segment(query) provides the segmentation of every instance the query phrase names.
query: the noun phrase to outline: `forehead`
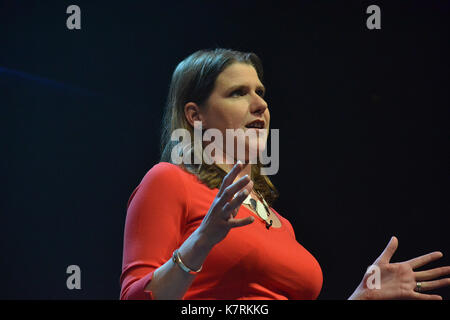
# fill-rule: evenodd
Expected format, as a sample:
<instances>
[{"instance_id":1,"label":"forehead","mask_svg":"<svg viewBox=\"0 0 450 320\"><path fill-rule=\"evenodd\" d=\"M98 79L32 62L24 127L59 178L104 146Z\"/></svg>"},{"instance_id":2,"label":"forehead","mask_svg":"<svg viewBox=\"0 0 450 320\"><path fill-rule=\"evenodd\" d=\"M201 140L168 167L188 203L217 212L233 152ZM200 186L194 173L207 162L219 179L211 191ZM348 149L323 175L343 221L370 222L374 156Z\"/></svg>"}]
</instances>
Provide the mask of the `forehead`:
<instances>
[{"instance_id":1,"label":"forehead","mask_svg":"<svg viewBox=\"0 0 450 320\"><path fill-rule=\"evenodd\" d=\"M216 86L225 86L238 85L253 85L262 86L262 84L258 77L257 73L255 69L252 65L244 63L233 63L222 71L219 75L216 80Z\"/></svg>"}]
</instances>

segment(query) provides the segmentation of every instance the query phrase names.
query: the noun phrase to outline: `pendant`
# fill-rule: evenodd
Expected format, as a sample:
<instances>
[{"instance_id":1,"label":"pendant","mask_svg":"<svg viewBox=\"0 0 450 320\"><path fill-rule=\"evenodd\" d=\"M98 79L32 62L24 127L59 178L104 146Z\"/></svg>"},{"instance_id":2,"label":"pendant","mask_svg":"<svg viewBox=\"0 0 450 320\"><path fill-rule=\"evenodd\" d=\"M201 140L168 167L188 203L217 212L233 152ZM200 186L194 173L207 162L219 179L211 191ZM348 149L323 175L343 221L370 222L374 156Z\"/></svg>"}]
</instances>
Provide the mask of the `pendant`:
<instances>
[{"instance_id":1,"label":"pendant","mask_svg":"<svg viewBox=\"0 0 450 320\"><path fill-rule=\"evenodd\" d=\"M267 220L268 216L267 212L262 204L258 201L250 197L250 194L244 202L245 204L249 204L252 208L263 220Z\"/></svg>"}]
</instances>

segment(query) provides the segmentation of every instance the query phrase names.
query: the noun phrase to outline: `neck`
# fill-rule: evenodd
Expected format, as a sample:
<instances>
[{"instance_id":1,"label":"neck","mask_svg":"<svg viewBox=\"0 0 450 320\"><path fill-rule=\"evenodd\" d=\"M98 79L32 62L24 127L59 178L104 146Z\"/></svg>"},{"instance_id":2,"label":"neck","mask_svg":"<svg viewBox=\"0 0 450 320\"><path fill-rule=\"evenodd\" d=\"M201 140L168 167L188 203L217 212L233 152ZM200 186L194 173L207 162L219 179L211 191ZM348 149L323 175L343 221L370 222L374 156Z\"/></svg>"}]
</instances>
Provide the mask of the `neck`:
<instances>
[{"instance_id":1,"label":"neck","mask_svg":"<svg viewBox=\"0 0 450 320\"><path fill-rule=\"evenodd\" d=\"M208 159L211 161L212 160L215 164L226 172L230 172L232 168L233 168L237 161L237 160L232 157L231 157L224 151L220 152L217 148L216 150L216 155L218 154L221 156L216 157L215 155L212 159ZM244 163L242 170L240 171L235 180L235 181L239 180L243 176L247 175L251 178L252 178L251 174L252 168L253 165L249 163L247 164Z\"/></svg>"},{"instance_id":2,"label":"neck","mask_svg":"<svg viewBox=\"0 0 450 320\"><path fill-rule=\"evenodd\" d=\"M233 168L237 161L236 159L232 158L225 152L223 152L223 157L218 159L225 159L225 161L219 161L222 162L226 162L224 163L217 163L217 161L215 161L215 162L218 167L223 169L226 173L230 172ZM252 176L252 164L248 163L244 163L242 169L236 177L235 181L239 180L241 178L247 174L250 178L251 180Z\"/></svg>"},{"instance_id":3,"label":"neck","mask_svg":"<svg viewBox=\"0 0 450 320\"><path fill-rule=\"evenodd\" d=\"M243 168L237 176L235 180L235 181L246 175L248 175L251 179L251 176L252 164L245 164L244 163ZM234 167L235 163L231 164L223 163L225 164L218 164L216 163L217 166L221 168L228 173Z\"/></svg>"}]
</instances>

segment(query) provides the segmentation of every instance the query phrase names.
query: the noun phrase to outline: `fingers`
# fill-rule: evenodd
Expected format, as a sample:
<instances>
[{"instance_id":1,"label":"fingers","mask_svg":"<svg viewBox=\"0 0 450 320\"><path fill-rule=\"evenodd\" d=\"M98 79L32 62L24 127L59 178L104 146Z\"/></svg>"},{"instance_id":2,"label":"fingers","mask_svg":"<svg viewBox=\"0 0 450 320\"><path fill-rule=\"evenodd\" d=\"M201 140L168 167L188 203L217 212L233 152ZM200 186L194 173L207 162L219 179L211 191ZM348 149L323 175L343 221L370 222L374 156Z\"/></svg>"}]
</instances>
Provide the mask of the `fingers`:
<instances>
[{"instance_id":1,"label":"fingers","mask_svg":"<svg viewBox=\"0 0 450 320\"><path fill-rule=\"evenodd\" d=\"M424 294L416 292L414 292L411 297L411 299L418 300L442 300L442 297L438 295L434 295Z\"/></svg>"},{"instance_id":2,"label":"fingers","mask_svg":"<svg viewBox=\"0 0 450 320\"><path fill-rule=\"evenodd\" d=\"M438 251L430 253L406 261L411 267L412 269L416 269L442 257L444 255L440 252Z\"/></svg>"},{"instance_id":3,"label":"fingers","mask_svg":"<svg viewBox=\"0 0 450 320\"><path fill-rule=\"evenodd\" d=\"M245 190L240 191L233 199L224 206L224 210L226 214L230 213L231 211L232 216L235 217L238 211L237 209L242 205L242 203L247 197L249 193L248 190L244 189Z\"/></svg>"},{"instance_id":4,"label":"fingers","mask_svg":"<svg viewBox=\"0 0 450 320\"><path fill-rule=\"evenodd\" d=\"M379 257L378 256L377 262L384 263L388 263L391 261L390 260L397 249L398 247L398 239L394 236L392 236L387 246Z\"/></svg>"},{"instance_id":5,"label":"fingers","mask_svg":"<svg viewBox=\"0 0 450 320\"><path fill-rule=\"evenodd\" d=\"M230 228L233 228L245 226L251 224L256 219L252 216L248 216L248 217L240 219L236 219L232 218L228 220L228 225L229 223Z\"/></svg>"},{"instance_id":6,"label":"fingers","mask_svg":"<svg viewBox=\"0 0 450 320\"><path fill-rule=\"evenodd\" d=\"M237 162L231 170L225 177L223 180L217 196L220 197L227 187L232 184L243 167L242 162L238 160Z\"/></svg>"},{"instance_id":7,"label":"fingers","mask_svg":"<svg viewBox=\"0 0 450 320\"><path fill-rule=\"evenodd\" d=\"M415 277L417 281L421 281L430 280L440 277L445 276L450 274L450 266L445 266L447 267L443 267L435 268L430 270L415 272Z\"/></svg>"},{"instance_id":8,"label":"fingers","mask_svg":"<svg viewBox=\"0 0 450 320\"><path fill-rule=\"evenodd\" d=\"M442 279L431 281L421 282L420 291L420 292L432 290L444 287L450 286L450 278L444 278L446 279Z\"/></svg>"},{"instance_id":9,"label":"fingers","mask_svg":"<svg viewBox=\"0 0 450 320\"><path fill-rule=\"evenodd\" d=\"M221 205L225 206L227 202L231 200L235 195L238 191L245 187L245 186L251 182L251 179L247 176L249 175L245 175L245 176L241 178L237 181L231 185L226 188L221 195L218 202L220 206ZM243 197L242 201L246 199L244 198Z\"/></svg>"}]
</instances>

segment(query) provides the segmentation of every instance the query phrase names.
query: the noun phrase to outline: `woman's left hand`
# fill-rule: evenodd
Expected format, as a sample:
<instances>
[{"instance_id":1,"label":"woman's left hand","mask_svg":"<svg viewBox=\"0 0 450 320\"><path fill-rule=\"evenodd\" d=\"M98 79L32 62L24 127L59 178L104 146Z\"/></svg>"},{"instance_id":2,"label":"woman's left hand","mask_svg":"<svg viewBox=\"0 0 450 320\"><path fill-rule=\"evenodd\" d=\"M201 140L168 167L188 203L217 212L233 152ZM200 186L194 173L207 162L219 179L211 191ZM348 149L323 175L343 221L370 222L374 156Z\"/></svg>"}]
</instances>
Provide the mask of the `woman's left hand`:
<instances>
[{"instance_id":1,"label":"woman's left hand","mask_svg":"<svg viewBox=\"0 0 450 320\"><path fill-rule=\"evenodd\" d=\"M442 253L437 251L420 256L407 261L396 263L389 263L398 246L398 238L392 237L386 248L374 263L368 270L361 283L349 299L369 299L382 300L405 299L432 300L442 300L442 296L431 294L425 294L423 292L447 286L450 286L450 278L436 279L443 276L450 274L450 266L441 267L423 271L413 271L415 269L423 266L442 257Z\"/></svg>"}]
</instances>

